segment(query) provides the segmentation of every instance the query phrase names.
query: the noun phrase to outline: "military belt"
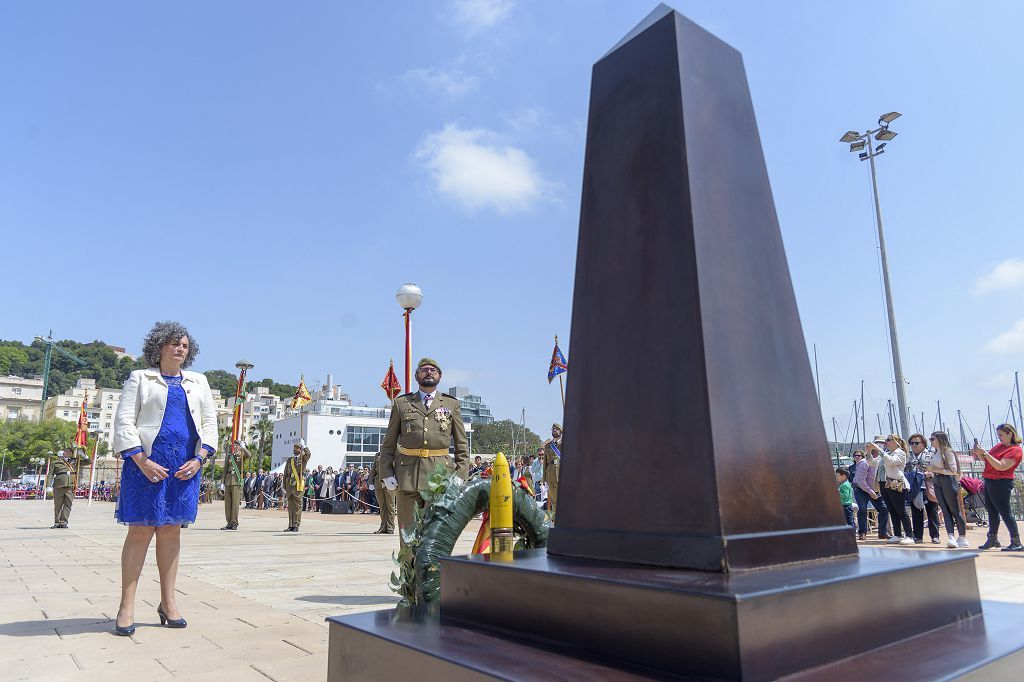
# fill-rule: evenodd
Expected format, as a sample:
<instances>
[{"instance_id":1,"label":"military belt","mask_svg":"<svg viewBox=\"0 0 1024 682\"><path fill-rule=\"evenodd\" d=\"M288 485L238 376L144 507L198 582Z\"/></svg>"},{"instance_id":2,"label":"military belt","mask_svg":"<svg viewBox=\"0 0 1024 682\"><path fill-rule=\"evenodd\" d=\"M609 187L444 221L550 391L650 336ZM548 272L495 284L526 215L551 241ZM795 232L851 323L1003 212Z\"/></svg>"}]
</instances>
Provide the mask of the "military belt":
<instances>
[{"instance_id":1,"label":"military belt","mask_svg":"<svg viewBox=\"0 0 1024 682\"><path fill-rule=\"evenodd\" d=\"M400 454L425 458L439 456L448 456L449 452L448 449L429 449L425 448L419 449L406 448L402 446L398 446L398 450Z\"/></svg>"}]
</instances>

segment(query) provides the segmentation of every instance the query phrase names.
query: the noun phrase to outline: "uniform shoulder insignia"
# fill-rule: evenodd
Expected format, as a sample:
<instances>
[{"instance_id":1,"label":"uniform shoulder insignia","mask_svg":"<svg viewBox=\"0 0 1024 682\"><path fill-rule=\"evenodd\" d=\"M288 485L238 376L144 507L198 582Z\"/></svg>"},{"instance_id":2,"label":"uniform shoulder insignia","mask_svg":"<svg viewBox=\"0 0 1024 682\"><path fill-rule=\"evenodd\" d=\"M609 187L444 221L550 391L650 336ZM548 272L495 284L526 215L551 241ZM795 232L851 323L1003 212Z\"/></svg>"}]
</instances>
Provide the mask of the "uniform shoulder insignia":
<instances>
[{"instance_id":1,"label":"uniform shoulder insignia","mask_svg":"<svg viewBox=\"0 0 1024 682\"><path fill-rule=\"evenodd\" d=\"M451 395L446 393L441 393L442 396L445 397L455 400L459 400L458 399Z\"/></svg>"},{"instance_id":2,"label":"uniform shoulder insignia","mask_svg":"<svg viewBox=\"0 0 1024 682\"><path fill-rule=\"evenodd\" d=\"M400 395L399 398L408 398L413 396L417 393L415 392L411 392Z\"/></svg>"}]
</instances>

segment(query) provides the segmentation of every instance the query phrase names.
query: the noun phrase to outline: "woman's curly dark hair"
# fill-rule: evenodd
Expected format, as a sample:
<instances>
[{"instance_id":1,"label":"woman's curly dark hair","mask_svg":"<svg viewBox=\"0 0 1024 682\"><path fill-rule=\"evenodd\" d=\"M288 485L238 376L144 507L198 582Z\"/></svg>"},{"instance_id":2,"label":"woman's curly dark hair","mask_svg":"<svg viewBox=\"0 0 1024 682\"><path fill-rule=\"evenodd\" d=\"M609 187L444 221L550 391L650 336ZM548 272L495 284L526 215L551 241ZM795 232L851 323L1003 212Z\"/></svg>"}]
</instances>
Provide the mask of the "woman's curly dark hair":
<instances>
[{"instance_id":1,"label":"woman's curly dark hair","mask_svg":"<svg viewBox=\"0 0 1024 682\"><path fill-rule=\"evenodd\" d=\"M160 350L164 345L178 341L183 336L189 338L189 350L181 368L187 368L191 366L199 352L199 346L195 339L185 326L177 322L169 321L156 323L146 336L143 342L142 352L148 367L160 367Z\"/></svg>"}]
</instances>

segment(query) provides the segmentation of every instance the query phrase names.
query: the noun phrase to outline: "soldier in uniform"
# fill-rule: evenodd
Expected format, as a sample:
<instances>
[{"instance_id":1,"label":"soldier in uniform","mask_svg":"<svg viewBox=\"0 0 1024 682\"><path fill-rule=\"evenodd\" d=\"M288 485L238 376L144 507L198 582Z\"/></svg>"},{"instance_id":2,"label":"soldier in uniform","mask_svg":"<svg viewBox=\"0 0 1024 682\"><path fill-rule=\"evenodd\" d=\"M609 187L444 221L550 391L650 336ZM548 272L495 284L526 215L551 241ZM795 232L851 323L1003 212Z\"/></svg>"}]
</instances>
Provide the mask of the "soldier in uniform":
<instances>
[{"instance_id":1,"label":"soldier in uniform","mask_svg":"<svg viewBox=\"0 0 1024 682\"><path fill-rule=\"evenodd\" d=\"M374 490L376 494L381 520L380 527L373 533L378 534L393 534L394 530L396 511L396 500L395 491L385 485L381 467L382 454L378 452L375 457L371 471L371 479L374 483Z\"/></svg>"},{"instance_id":2,"label":"soldier in uniform","mask_svg":"<svg viewBox=\"0 0 1024 682\"><path fill-rule=\"evenodd\" d=\"M544 445L544 480L548 487L548 503L550 511L553 517L556 512L561 451L562 437L562 428L560 424L554 423L551 429L552 438L546 441Z\"/></svg>"},{"instance_id":3,"label":"soldier in uniform","mask_svg":"<svg viewBox=\"0 0 1024 682\"><path fill-rule=\"evenodd\" d=\"M417 364L416 377L419 391L402 395L394 400L386 435L381 450L381 473L385 487L397 488L397 516L400 531L409 532L415 520L415 508L424 504L419 490L426 488L429 475L442 463L463 480L468 474L469 446L459 400L452 396L436 391L441 378L441 370L437 362L426 357ZM454 440L454 463L449 455L449 446Z\"/></svg>"},{"instance_id":4,"label":"soldier in uniform","mask_svg":"<svg viewBox=\"0 0 1024 682\"><path fill-rule=\"evenodd\" d=\"M293 456L285 461L283 474L284 486L287 497L287 506L289 518L289 526L284 531L298 532L302 513L302 498L305 487L304 476L311 453L305 444L304 440L300 438L293 448Z\"/></svg>"},{"instance_id":5,"label":"soldier in uniform","mask_svg":"<svg viewBox=\"0 0 1024 682\"><path fill-rule=\"evenodd\" d=\"M234 530L238 528L239 507L243 481L241 472L242 466L242 458L248 455L247 447L239 440L235 440L225 454L222 482L224 487L224 497L226 524L221 530Z\"/></svg>"},{"instance_id":6,"label":"soldier in uniform","mask_svg":"<svg viewBox=\"0 0 1024 682\"><path fill-rule=\"evenodd\" d=\"M83 453L77 456L72 448L68 447L58 454L51 463L53 496L54 504L54 525L50 528L67 528L74 497L75 468L79 461L89 461Z\"/></svg>"}]
</instances>

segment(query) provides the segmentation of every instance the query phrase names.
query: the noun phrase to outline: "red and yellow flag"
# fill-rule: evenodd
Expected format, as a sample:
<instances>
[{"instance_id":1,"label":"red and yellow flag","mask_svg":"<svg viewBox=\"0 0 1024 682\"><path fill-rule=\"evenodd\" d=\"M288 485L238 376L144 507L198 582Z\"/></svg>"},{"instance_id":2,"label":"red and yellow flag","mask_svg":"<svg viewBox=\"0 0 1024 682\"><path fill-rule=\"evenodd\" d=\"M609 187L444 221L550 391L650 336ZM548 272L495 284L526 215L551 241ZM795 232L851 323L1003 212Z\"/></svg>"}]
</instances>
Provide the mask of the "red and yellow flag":
<instances>
[{"instance_id":1,"label":"red and yellow flag","mask_svg":"<svg viewBox=\"0 0 1024 682\"><path fill-rule=\"evenodd\" d=\"M86 406L88 399L87 391L83 400L77 426L76 433L73 440L73 444L77 446L83 450L87 450L87 445L89 424L86 410Z\"/></svg>"},{"instance_id":2,"label":"red and yellow flag","mask_svg":"<svg viewBox=\"0 0 1024 682\"><path fill-rule=\"evenodd\" d=\"M381 387L388 396L389 400L394 400L402 391L402 386L394 370L393 359L390 364L389 369L384 379L381 384Z\"/></svg>"},{"instance_id":3,"label":"red and yellow flag","mask_svg":"<svg viewBox=\"0 0 1024 682\"><path fill-rule=\"evenodd\" d=\"M300 376L300 383L297 389L296 393L291 402L291 408L293 409L301 407L312 402L312 398L307 388L304 383L304 377Z\"/></svg>"}]
</instances>

